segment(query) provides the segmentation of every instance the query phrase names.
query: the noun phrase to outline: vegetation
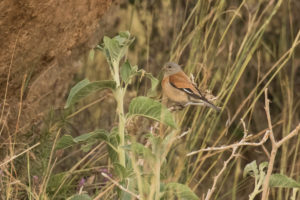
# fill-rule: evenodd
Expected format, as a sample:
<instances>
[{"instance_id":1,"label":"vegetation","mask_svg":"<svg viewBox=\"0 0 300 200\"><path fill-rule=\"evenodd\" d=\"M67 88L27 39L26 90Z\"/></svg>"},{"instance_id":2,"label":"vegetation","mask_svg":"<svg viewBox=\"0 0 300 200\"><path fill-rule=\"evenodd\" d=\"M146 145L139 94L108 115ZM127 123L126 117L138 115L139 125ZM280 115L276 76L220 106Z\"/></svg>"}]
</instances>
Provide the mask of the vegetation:
<instances>
[{"instance_id":1,"label":"vegetation","mask_svg":"<svg viewBox=\"0 0 300 200\"><path fill-rule=\"evenodd\" d=\"M300 162L299 153L300 139L299 62L300 26L292 5L300 5L295 1L206 1L198 1L126 2L123 9L129 12L131 19L125 28L129 30L112 37L105 36L100 44L83 58L86 64L85 70L77 78L77 83L71 89L64 109L51 111L39 127L34 127L21 137L10 137L8 144L2 144L1 149L7 148L0 155L6 158L0 165L0 198L7 199L187 199L299 199L300 178ZM194 74L199 87L209 95L216 95L215 103L223 109L219 114L206 107L191 106L181 110L171 111L170 105L161 104L160 84L162 64L170 60L183 64L185 72ZM20 141L26 141L26 145L18 149L18 154L14 149Z\"/></svg>"}]
</instances>

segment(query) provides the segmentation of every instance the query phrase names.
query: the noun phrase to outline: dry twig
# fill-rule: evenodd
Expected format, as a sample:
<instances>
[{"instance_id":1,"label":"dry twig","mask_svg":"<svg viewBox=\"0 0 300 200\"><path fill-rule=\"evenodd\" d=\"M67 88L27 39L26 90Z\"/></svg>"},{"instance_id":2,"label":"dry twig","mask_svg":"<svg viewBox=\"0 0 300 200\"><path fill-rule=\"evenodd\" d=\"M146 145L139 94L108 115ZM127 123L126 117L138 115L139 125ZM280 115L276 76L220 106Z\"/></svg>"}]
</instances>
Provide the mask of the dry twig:
<instances>
[{"instance_id":1,"label":"dry twig","mask_svg":"<svg viewBox=\"0 0 300 200\"><path fill-rule=\"evenodd\" d=\"M267 87L265 90L265 108L268 124L269 129L270 133L270 136L272 147L271 153L269 161L267 173L264 181L262 191L263 191L262 196L262 200L266 200L268 197L269 189L268 191L270 177L272 173L273 168L278 148L281 147L282 144L298 134L299 132L300 126L300 122L296 127L296 128L283 138L280 141L276 142L276 140L274 136L272 123L271 120L269 104L269 100L267 94Z\"/></svg>"},{"instance_id":2,"label":"dry twig","mask_svg":"<svg viewBox=\"0 0 300 200\"><path fill-rule=\"evenodd\" d=\"M209 189L206 195L205 200L209 200L211 197L216 188L216 183L217 185L218 180L223 173L227 167L228 163L236 156L237 156L237 153L236 153L238 146L235 146L233 149L231 156L225 161L223 166L219 173L214 177L214 180L212 188Z\"/></svg>"},{"instance_id":3,"label":"dry twig","mask_svg":"<svg viewBox=\"0 0 300 200\"><path fill-rule=\"evenodd\" d=\"M264 136L261 141L256 143L252 142L247 142L247 141L252 135L247 136L246 133L243 139L240 142L233 144L225 146L217 147L211 147L203 149L202 149L188 153L187 156L190 156L196 154L200 152L209 151L222 151L230 149L233 149L240 146L259 146L266 142L269 136L269 131L266 131L265 135Z\"/></svg>"},{"instance_id":4,"label":"dry twig","mask_svg":"<svg viewBox=\"0 0 300 200\"><path fill-rule=\"evenodd\" d=\"M192 152L186 155L189 156L195 154L201 151L212 151L223 150L232 149L232 152L229 158L225 161L223 166L221 170L219 172L214 178L214 181L212 186L211 189L209 189L206 195L205 200L207 200L211 199L212 195L215 190L219 179L223 173L226 169L230 161L235 158L238 154L236 152L239 146L259 146L266 142L266 139L267 141L269 135L269 131L267 131L261 141L257 143L252 143L246 142L251 136L250 134L248 137L248 132L245 125L244 121L242 119L242 123L244 128L244 135L241 141L235 144L229 145L228 146L216 147L208 148Z\"/></svg>"}]
</instances>

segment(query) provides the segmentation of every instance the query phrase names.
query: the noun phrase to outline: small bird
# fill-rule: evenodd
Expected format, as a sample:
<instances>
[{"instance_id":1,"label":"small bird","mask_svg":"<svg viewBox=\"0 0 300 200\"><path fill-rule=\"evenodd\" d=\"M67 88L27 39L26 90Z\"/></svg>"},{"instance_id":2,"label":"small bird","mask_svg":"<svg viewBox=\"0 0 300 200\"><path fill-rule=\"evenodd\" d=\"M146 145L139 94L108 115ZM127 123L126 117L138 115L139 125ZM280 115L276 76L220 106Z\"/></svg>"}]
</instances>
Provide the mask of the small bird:
<instances>
[{"instance_id":1,"label":"small bird","mask_svg":"<svg viewBox=\"0 0 300 200\"><path fill-rule=\"evenodd\" d=\"M184 73L179 65L173 62L170 62L166 63L163 69L164 71L164 75L163 79L161 83L163 91L163 92L167 97L170 100L174 102L179 104L182 108L188 105L205 105L210 107L216 110L216 111L220 111L220 108L211 103L210 101L205 98L197 87L192 82L188 76Z\"/></svg>"}]
</instances>

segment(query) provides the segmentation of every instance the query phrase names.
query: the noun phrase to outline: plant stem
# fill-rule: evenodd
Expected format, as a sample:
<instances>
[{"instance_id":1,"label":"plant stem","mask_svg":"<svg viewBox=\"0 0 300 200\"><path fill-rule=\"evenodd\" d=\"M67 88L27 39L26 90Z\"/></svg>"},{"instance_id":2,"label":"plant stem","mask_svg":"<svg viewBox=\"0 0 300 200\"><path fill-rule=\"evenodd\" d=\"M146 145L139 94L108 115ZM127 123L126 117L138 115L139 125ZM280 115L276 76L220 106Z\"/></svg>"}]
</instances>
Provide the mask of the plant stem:
<instances>
[{"instance_id":1,"label":"plant stem","mask_svg":"<svg viewBox=\"0 0 300 200\"><path fill-rule=\"evenodd\" d=\"M119 159L120 164L124 167L126 167L125 164L125 152L123 148L122 148L125 144L125 126L126 120L124 114L124 107L123 103L124 93L123 89L120 87L118 87L116 93L117 107L117 111L119 118L118 130L119 132L120 143L118 147L118 151Z\"/></svg>"},{"instance_id":2,"label":"plant stem","mask_svg":"<svg viewBox=\"0 0 300 200\"><path fill-rule=\"evenodd\" d=\"M119 143L117 150L118 148L119 163L124 167L126 167L125 162L125 152L122 148L125 144L125 126L126 120L124 114L124 103L123 101L126 88L122 88L120 79L119 70L119 62L114 62L112 63L114 71L112 72L114 80L116 83L116 90L114 94L115 98L117 102L117 112L119 120L118 129L120 141L120 145Z\"/></svg>"},{"instance_id":3,"label":"plant stem","mask_svg":"<svg viewBox=\"0 0 300 200\"><path fill-rule=\"evenodd\" d=\"M155 196L155 200L159 200L160 198L160 168L161 164L160 160L161 159L157 160L155 167L155 184L156 188L155 191L156 189Z\"/></svg>"}]
</instances>

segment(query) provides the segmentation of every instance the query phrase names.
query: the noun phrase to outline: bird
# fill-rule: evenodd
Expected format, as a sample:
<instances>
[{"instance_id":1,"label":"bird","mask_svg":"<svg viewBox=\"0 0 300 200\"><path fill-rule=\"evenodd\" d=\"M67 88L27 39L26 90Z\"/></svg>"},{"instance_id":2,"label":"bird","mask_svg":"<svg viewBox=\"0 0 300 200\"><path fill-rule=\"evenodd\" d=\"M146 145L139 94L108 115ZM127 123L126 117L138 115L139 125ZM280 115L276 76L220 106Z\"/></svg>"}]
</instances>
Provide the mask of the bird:
<instances>
[{"instance_id":1,"label":"bird","mask_svg":"<svg viewBox=\"0 0 300 200\"><path fill-rule=\"evenodd\" d=\"M181 68L181 66L176 63L172 62L169 62L165 64L163 68L164 74L161 84L163 92L163 93L168 99L176 103L182 107L182 108L187 106L190 105L204 105L214 109L214 110L218 111L222 110L220 108L216 106L208 100L207 99L190 79L183 71Z\"/></svg>"}]
</instances>

